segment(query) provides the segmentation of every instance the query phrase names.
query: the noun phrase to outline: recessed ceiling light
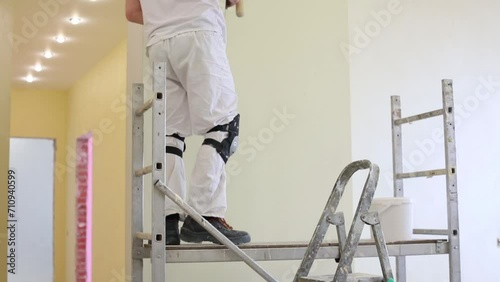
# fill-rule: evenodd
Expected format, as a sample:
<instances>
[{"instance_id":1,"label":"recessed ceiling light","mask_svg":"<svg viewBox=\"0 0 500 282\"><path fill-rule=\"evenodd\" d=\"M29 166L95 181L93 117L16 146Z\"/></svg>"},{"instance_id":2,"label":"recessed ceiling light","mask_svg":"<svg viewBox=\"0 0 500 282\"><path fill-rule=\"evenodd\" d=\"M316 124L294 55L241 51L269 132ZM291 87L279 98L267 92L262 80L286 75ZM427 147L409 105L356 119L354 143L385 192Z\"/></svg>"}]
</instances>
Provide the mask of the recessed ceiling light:
<instances>
[{"instance_id":1,"label":"recessed ceiling light","mask_svg":"<svg viewBox=\"0 0 500 282\"><path fill-rule=\"evenodd\" d=\"M34 77L30 74L26 77L26 81L29 83L32 83L34 81Z\"/></svg>"},{"instance_id":2,"label":"recessed ceiling light","mask_svg":"<svg viewBox=\"0 0 500 282\"><path fill-rule=\"evenodd\" d=\"M44 52L43 55L45 58L49 59L53 57L53 53L49 50L48 50Z\"/></svg>"},{"instance_id":3,"label":"recessed ceiling light","mask_svg":"<svg viewBox=\"0 0 500 282\"><path fill-rule=\"evenodd\" d=\"M72 23L74 25L80 24L82 21L80 18L76 17L73 17L69 19L70 23Z\"/></svg>"},{"instance_id":4,"label":"recessed ceiling light","mask_svg":"<svg viewBox=\"0 0 500 282\"><path fill-rule=\"evenodd\" d=\"M34 66L34 70L38 72L42 71L42 67L40 63L39 63Z\"/></svg>"},{"instance_id":5,"label":"recessed ceiling light","mask_svg":"<svg viewBox=\"0 0 500 282\"><path fill-rule=\"evenodd\" d=\"M56 42L60 43L64 43L66 40L66 38L62 35L57 35L59 36L55 37Z\"/></svg>"}]
</instances>

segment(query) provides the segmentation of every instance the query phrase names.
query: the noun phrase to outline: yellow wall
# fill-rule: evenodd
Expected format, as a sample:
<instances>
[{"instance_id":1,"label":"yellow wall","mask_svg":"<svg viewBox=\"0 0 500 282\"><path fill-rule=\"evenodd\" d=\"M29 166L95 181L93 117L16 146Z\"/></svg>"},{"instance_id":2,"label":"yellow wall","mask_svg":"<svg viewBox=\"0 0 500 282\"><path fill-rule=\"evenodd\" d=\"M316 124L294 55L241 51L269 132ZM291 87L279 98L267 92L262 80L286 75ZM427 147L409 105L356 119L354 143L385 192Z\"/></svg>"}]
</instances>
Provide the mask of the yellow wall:
<instances>
[{"instance_id":1,"label":"yellow wall","mask_svg":"<svg viewBox=\"0 0 500 282\"><path fill-rule=\"evenodd\" d=\"M25 137L48 138L56 140L56 161L54 203L54 258L55 270L54 268L55 281L65 282L66 258L66 175L65 170L67 127L67 93L59 91L21 89L15 89L12 91L11 104L11 136L16 137Z\"/></svg>"},{"instance_id":2,"label":"yellow wall","mask_svg":"<svg viewBox=\"0 0 500 282\"><path fill-rule=\"evenodd\" d=\"M75 191L73 164L74 160L73 155L77 137L90 131L94 133L94 176L93 247L94 281L121 281L125 265L124 255L125 221L124 215L125 193L125 110L124 106L125 88L125 66L126 44L122 43L68 92L43 90L13 89L11 104L11 136L20 137L28 137L51 138L56 140L56 166L54 240L55 244L55 282L74 281Z\"/></svg>"},{"instance_id":3,"label":"yellow wall","mask_svg":"<svg viewBox=\"0 0 500 282\"><path fill-rule=\"evenodd\" d=\"M125 265L125 159L126 152L125 147L125 117L126 67L126 42L123 42L70 89L68 99L68 146L74 150L77 138L85 133L92 132L94 136L93 189L93 281L113 282L124 281ZM68 269L66 281L74 281L75 243L75 178L74 169L69 169L67 177L68 196L67 211L68 235L67 262ZM71 163L75 161L69 158ZM75 167L70 163L69 167Z\"/></svg>"},{"instance_id":4,"label":"yellow wall","mask_svg":"<svg viewBox=\"0 0 500 282\"><path fill-rule=\"evenodd\" d=\"M5 187L4 183L7 183L7 175L9 159L9 142L10 134L9 130L10 122L10 88L11 66L11 61L12 49L6 36L12 29L12 0L2 0L0 3L0 18L1 22L0 27L0 111L0 178L1 188ZM0 254L7 254L7 249L6 232L7 212L0 212ZM7 281L6 266L6 255L0 255L0 281ZM0 189L0 211L7 211L6 203L7 195L7 189Z\"/></svg>"}]
</instances>

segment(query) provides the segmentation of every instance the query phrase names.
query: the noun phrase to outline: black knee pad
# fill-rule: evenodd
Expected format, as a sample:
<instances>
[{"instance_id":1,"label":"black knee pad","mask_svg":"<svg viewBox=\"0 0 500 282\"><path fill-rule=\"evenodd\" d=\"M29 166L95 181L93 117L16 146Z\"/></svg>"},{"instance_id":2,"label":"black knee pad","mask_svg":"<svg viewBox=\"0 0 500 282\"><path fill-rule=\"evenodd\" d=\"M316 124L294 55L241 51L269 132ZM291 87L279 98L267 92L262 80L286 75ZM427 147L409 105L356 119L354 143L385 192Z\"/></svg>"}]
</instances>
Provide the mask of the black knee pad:
<instances>
[{"instance_id":1,"label":"black knee pad","mask_svg":"<svg viewBox=\"0 0 500 282\"><path fill-rule=\"evenodd\" d=\"M240 116L239 114L229 123L224 125L220 125L213 128L206 133L221 131L222 132L228 132L228 137L220 142L216 140L210 138L206 138L203 143L203 145L208 145L214 147L226 164L231 155L233 155L237 149L239 142L239 124Z\"/></svg>"},{"instance_id":2,"label":"black knee pad","mask_svg":"<svg viewBox=\"0 0 500 282\"><path fill-rule=\"evenodd\" d=\"M184 144L184 148L185 149L181 150L179 148L172 146L166 146L166 153L169 154L173 154L179 156L181 159L183 156L183 151L184 153L186 149L186 145L184 142L185 138L177 134L172 134L174 135L167 135L167 137L172 137L177 139L183 142Z\"/></svg>"}]
</instances>

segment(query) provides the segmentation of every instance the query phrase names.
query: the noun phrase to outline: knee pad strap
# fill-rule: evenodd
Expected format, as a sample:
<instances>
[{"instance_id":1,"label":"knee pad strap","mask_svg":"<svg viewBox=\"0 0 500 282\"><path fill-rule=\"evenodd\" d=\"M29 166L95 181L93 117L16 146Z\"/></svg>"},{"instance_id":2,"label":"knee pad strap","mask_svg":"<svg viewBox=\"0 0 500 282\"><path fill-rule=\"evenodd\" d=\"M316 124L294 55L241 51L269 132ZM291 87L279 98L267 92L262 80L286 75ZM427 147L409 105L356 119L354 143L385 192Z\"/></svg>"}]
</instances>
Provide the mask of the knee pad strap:
<instances>
[{"instance_id":1,"label":"knee pad strap","mask_svg":"<svg viewBox=\"0 0 500 282\"><path fill-rule=\"evenodd\" d=\"M184 153L186 149L186 145L184 142L185 138L178 135L178 134L175 134L171 135L167 135L167 137L170 137L175 138L183 142L184 144L184 150L182 150L176 147L172 146L166 146L166 152L167 154L171 154L179 156L181 158L183 158L183 151Z\"/></svg>"},{"instance_id":2,"label":"knee pad strap","mask_svg":"<svg viewBox=\"0 0 500 282\"><path fill-rule=\"evenodd\" d=\"M228 137L220 142L216 140L210 138L206 138L203 143L203 145L208 145L213 147L219 154L226 164L230 156L234 154L238 146L239 140L238 135L239 137L239 124L240 116L239 114L229 123L224 125L220 125L213 128L206 133L221 131L222 132L228 132Z\"/></svg>"}]
</instances>

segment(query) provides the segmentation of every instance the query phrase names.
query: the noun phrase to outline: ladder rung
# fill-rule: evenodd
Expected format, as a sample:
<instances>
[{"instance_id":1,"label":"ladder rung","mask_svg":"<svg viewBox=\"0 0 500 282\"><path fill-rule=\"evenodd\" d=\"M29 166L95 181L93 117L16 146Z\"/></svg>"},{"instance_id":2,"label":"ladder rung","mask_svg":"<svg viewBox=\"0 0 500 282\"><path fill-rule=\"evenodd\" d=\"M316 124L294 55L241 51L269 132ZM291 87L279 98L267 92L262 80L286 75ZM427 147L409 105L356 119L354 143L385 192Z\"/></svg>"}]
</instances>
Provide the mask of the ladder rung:
<instances>
[{"instance_id":1,"label":"ladder rung","mask_svg":"<svg viewBox=\"0 0 500 282\"><path fill-rule=\"evenodd\" d=\"M136 238L138 239L151 241L152 239L152 235L149 233L145 233L139 232L137 233L136 234Z\"/></svg>"},{"instance_id":2,"label":"ladder rung","mask_svg":"<svg viewBox=\"0 0 500 282\"><path fill-rule=\"evenodd\" d=\"M447 174L447 170L445 169L439 169L439 170L419 171L420 172L403 173L397 174L397 179L414 178L423 177L427 177L429 178L435 176L441 175L445 175Z\"/></svg>"},{"instance_id":3,"label":"ladder rung","mask_svg":"<svg viewBox=\"0 0 500 282\"><path fill-rule=\"evenodd\" d=\"M413 234L422 235L445 235L445 236L449 235L449 230L443 229L413 229Z\"/></svg>"},{"instance_id":4,"label":"ladder rung","mask_svg":"<svg viewBox=\"0 0 500 282\"><path fill-rule=\"evenodd\" d=\"M136 110L135 114L138 116L142 115L143 114L148 110L152 108L153 103L153 99L150 99L145 103L137 110Z\"/></svg>"},{"instance_id":5,"label":"ladder rung","mask_svg":"<svg viewBox=\"0 0 500 282\"><path fill-rule=\"evenodd\" d=\"M441 115L443 114L443 110L441 109L433 111L404 118L394 120L394 123L397 125L401 125L406 123L410 123L416 121L430 118Z\"/></svg>"},{"instance_id":6,"label":"ladder rung","mask_svg":"<svg viewBox=\"0 0 500 282\"><path fill-rule=\"evenodd\" d=\"M148 166L148 167L143 168L135 171L135 176L138 177L143 176L147 174L152 173L152 166Z\"/></svg>"}]
</instances>

